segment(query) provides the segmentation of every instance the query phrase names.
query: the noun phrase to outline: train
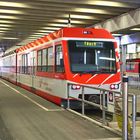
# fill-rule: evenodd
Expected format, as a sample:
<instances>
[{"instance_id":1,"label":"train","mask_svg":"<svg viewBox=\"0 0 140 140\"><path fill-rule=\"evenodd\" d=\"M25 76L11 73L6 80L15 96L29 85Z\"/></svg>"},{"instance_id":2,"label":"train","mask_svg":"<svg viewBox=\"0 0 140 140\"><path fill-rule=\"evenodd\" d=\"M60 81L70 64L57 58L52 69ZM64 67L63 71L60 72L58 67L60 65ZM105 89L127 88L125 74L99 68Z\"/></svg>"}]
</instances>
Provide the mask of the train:
<instances>
[{"instance_id":1,"label":"train","mask_svg":"<svg viewBox=\"0 0 140 140\"><path fill-rule=\"evenodd\" d=\"M136 58L138 59L127 59L126 62L126 71L129 77L130 76L135 76L140 77L140 58Z\"/></svg>"},{"instance_id":2,"label":"train","mask_svg":"<svg viewBox=\"0 0 140 140\"><path fill-rule=\"evenodd\" d=\"M1 77L38 95L52 102L61 106L65 107L67 106L68 92L68 88L71 95L72 95L76 98L81 98L81 86L83 85L111 90L121 91L121 81L118 48L116 41L109 31L104 29L88 28L66 27L37 39L25 45L4 54L0 59L0 73ZM94 89L86 89L85 96L86 100L96 102L100 101L99 91ZM68 83L71 83L71 86L68 86ZM75 101L75 98L70 100Z\"/></svg>"},{"instance_id":3,"label":"train","mask_svg":"<svg viewBox=\"0 0 140 140\"><path fill-rule=\"evenodd\" d=\"M129 80L128 84L130 88L140 89L140 58L135 58L137 59L127 59L126 62L126 73L129 79Z\"/></svg>"}]
</instances>

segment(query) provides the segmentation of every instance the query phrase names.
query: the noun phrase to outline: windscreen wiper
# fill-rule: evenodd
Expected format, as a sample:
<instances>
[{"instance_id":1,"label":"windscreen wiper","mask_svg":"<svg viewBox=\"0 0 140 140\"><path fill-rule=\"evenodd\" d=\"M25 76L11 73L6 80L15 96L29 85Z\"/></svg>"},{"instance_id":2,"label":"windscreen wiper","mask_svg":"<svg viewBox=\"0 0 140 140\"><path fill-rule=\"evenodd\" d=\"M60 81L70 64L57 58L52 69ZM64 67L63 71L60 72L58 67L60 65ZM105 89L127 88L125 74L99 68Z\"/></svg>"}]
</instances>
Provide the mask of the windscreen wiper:
<instances>
[{"instance_id":1,"label":"windscreen wiper","mask_svg":"<svg viewBox=\"0 0 140 140\"><path fill-rule=\"evenodd\" d=\"M83 71L78 73L81 75L85 74L89 74L93 75L101 72L99 71Z\"/></svg>"}]
</instances>

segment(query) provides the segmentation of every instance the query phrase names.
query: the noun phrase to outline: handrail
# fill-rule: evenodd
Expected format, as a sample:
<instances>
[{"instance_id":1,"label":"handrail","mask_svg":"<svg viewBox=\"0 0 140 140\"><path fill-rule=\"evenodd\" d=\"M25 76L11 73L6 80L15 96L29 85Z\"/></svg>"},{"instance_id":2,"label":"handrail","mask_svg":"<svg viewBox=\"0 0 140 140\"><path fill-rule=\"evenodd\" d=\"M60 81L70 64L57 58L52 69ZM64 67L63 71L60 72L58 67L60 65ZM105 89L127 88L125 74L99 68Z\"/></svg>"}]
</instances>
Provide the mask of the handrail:
<instances>
[{"instance_id":1,"label":"handrail","mask_svg":"<svg viewBox=\"0 0 140 140\"><path fill-rule=\"evenodd\" d=\"M82 87L81 93L82 95L82 99L80 98L76 98L70 95L69 91L69 87L72 85L77 85L76 83L72 83L68 82L67 84L68 86L67 90L68 94L68 98L67 107L69 110L70 106L70 98L73 98L77 100L82 102L82 114L85 115L84 110L84 103L94 106L99 108L103 111L102 113L103 119L103 123L105 123L105 112L107 111L107 107L105 105L105 95L107 91L109 93L110 92L121 95L121 92L114 90L108 90L103 88L97 87L89 86L82 84L79 85ZM98 90L100 91L99 95L103 95L102 102L102 104L98 104L84 99L84 88L88 88Z\"/></svg>"},{"instance_id":2,"label":"handrail","mask_svg":"<svg viewBox=\"0 0 140 140\"><path fill-rule=\"evenodd\" d=\"M124 140L127 140L128 136L128 126L129 128L131 127L127 125L131 122L129 122L127 121L129 116L128 115L128 108L125 107L128 105L129 99L128 101L128 96L132 98L132 129L131 136L132 140L135 140L136 138L136 100L137 96L136 95L132 93L128 93L127 87L128 82L123 81L123 93L115 90L110 90L98 87L89 86L89 85L80 84L81 88L82 88L81 91L82 98L76 98L71 95L70 94L70 86L73 85L77 85L76 83L70 82L67 83L68 87L67 86L68 100L68 109L70 109L70 99L75 98L77 100L82 102L82 115L85 115L85 111L84 105L85 103L99 108L102 109L102 124L106 124L105 116L105 112L106 112L108 108L107 107L105 104L105 94L109 94L107 93L111 92L115 94L114 98L115 102L116 103L122 104L119 102L123 102L122 106L122 110L120 107L118 109L114 103L114 113L121 116L123 119L123 125L124 125L122 130L123 130L122 132ZM98 104L90 101L85 100L84 97L84 89L86 88L93 89L101 91L98 94L103 96L102 99L102 104ZM119 95L121 96L116 96ZM125 119L125 124L124 122Z\"/></svg>"}]
</instances>

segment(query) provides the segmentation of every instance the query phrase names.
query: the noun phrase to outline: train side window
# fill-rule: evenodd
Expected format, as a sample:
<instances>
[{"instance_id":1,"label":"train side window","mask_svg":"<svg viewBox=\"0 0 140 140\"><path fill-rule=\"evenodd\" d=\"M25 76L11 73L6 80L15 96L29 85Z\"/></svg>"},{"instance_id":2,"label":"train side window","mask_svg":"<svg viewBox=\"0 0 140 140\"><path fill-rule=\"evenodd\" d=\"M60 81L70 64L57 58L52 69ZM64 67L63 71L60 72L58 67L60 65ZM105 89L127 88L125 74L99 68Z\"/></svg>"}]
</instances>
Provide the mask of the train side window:
<instances>
[{"instance_id":1,"label":"train side window","mask_svg":"<svg viewBox=\"0 0 140 140\"><path fill-rule=\"evenodd\" d=\"M48 50L48 72L52 72L53 70L54 59L53 54L53 47L49 47Z\"/></svg>"},{"instance_id":2,"label":"train side window","mask_svg":"<svg viewBox=\"0 0 140 140\"><path fill-rule=\"evenodd\" d=\"M29 72L28 62L29 54L23 54L22 57L22 73L26 74L30 73Z\"/></svg>"},{"instance_id":3,"label":"train side window","mask_svg":"<svg viewBox=\"0 0 140 140\"><path fill-rule=\"evenodd\" d=\"M56 56L55 60L56 72L64 72L64 63L63 59L62 46L61 45L57 45L55 49L56 49L56 53L55 58Z\"/></svg>"},{"instance_id":4,"label":"train side window","mask_svg":"<svg viewBox=\"0 0 140 140\"><path fill-rule=\"evenodd\" d=\"M126 66L126 70L134 70L134 63L130 62L131 63L127 63Z\"/></svg>"},{"instance_id":5,"label":"train side window","mask_svg":"<svg viewBox=\"0 0 140 140\"><path fill-rule=\"evenodd\" d=\"M37 71L42 71L42 50L39 50L37 53L37 61L38 59L37 64Z\"/></svg>"},{"instance_id":6,"label":"train side window","mask_svg":"<svg viewBox=\"0 0 140 140\"><path fill-rule=\"evenodd\" d=\"M45 72L47 71L48 57L47 58L48 54L48 50L47 49L43 49L42 52L42 71Z\"/></svg>"},{"instance_id":7,"label":"train side window","mask_svg":"<svg viewBox=\"0 0 140 140\"><path fill-rule=\"evenodd\" d=\"M25 73L25 66L24 68L25 64L25 55L22 55L22 73Z\"/></svg>"}]
</instances>

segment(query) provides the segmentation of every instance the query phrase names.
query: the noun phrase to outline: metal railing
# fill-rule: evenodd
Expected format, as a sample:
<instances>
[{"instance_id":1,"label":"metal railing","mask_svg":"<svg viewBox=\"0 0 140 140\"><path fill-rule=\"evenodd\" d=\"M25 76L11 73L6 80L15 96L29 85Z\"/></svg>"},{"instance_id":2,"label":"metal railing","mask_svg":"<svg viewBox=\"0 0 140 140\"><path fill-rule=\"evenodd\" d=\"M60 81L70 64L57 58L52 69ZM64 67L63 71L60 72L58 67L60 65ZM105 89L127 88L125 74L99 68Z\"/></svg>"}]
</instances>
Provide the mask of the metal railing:
<instances>
[{"instance_id":1,"label":"metal railing","mask_svg":"<svg viewBox=\"0 0 140 140\"><path fill-rule=\"evenodd\" d=\"M136 105L136 101L137 95L132 94L128 94L130 95L128 96L132 98L132 114L130 117L129 115L127 116L131 118L132 124L132 128L131 126L132 130L131 135L132 140L136 140L136 107L137 109Z\"/></svg>"},{"instance_id":2,"label":"metal railing","mask_svg":"<svg viewBox=\"0 0 140 140\"><path fill-rule=\"evenodd\" d=\"M68 92L67 108L68 110L72 110L71 109L70 103L71 99L74 99L81 102L81 107L82 111L81 115L84 116L85 116L85 104L87 104L101 109L102 111L102 121L101 125L106 127L108 124L107 120L106 119L106 112L108 112L108 105L106 105L106 96L109 97L109 94L110 92L114 94L113 99L114 97L114 104L110 104L114 107L114 112L112 112L114 116L119 116L119 120L121 118L120 122L119 122L117 122L119 127L119 123L121 124L121 127L119 129L122 135L123 139L124 140L133 139L131 140L136 140L136 106L137 108L136 104L137 96L134 94L128 94L128 81L123 81L123 91L122 93L117 91L111 90L107 90L102 88L98 88L84 85L80 85L81 87L81 98L76 98L70 94L70 89L73 84L74 83L68 83L67 94ZM95 103L90 101L85 100L85 88L87 88L100 91L99 94L102 98L101 99L100 104ZM132 112L128 114L128 105L130 101L130 97L131 99L132 106L131 110ZM130 125L130 120L132 125L131 127ZM129 102L128 100L129 98ZM130 115L131 113L131 117ZM130 109L130 106L129 107Z\"/></svg>"},{"instance_id":3,"label":"metal railing","mask_svg":"<svg viewBox=\"0 0 140 140\"><path fill-rule=\"evenodd\" d=\"M106 97L104 96L108 96L108 93L112 93L118 96L119 95L121 95L121 92L116 91L112 90L102 89L104 88L91 87L93 86L80 85L82 89L81 88L81 92L82 98L76 98L71 95L70 94L69 89L70 91L70 86L75 85L72 83L68 83L68 89L67 87L68 91L67 90L68 95L67 108L68 109L70 109L70 100L72 99L76 99L77 101L81 101L82 103L82 107L81 105L82 109L82 115L85 115L85 104L87 104L101 109L102 111L102 124L107 124L106 121L106 112L108 111L108 107L106 105ZM100 104L95 103L87 100L85 100L85 94L84 89L87 88L95 90L99 90L100 91L98 95L102 96L102 101L100 101Z\"/></svg>"}]
</instances>

